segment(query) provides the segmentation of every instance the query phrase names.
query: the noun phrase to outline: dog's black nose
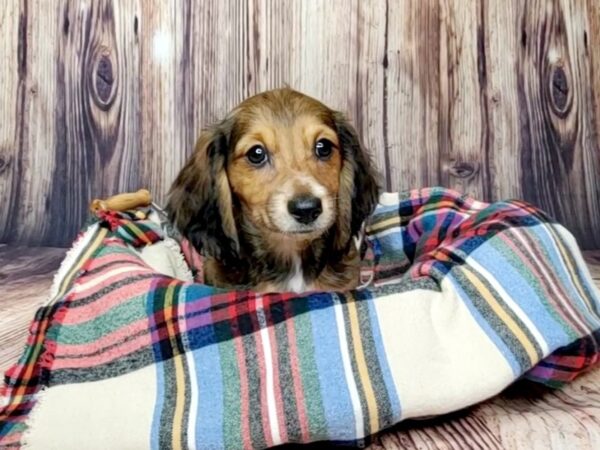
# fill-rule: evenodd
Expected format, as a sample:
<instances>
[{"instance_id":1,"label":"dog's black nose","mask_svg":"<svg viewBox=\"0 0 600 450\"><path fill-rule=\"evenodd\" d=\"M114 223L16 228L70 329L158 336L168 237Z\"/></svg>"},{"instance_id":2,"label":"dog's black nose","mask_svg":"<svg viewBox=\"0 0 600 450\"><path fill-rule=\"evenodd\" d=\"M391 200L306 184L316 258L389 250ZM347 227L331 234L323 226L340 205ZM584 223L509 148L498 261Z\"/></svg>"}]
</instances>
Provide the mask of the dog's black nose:
<instances>
[{"instance_id":1,"label":"dog's black nose","mask_svg":"<svg viewBox=\"0 0 600 450\"><path fill-rule=\"evenodd\" d=\"M288 201L288 211L297 221L303 224L308 224L314 222L322 212L322 204L319 198L312 196L308 196L300 196Z\"/></svg>"}]
</instances>

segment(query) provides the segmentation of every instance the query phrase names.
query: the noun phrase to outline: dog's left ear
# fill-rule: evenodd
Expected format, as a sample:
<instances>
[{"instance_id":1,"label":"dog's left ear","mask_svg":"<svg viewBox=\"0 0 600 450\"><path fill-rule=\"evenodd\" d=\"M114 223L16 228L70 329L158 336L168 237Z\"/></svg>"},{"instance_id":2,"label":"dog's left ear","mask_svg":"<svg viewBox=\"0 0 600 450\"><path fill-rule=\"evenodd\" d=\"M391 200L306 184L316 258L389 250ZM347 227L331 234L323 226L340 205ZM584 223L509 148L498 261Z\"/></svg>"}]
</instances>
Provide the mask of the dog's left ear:
<instances>
[{"instance_id":1,"label":"dog's left ear","mask_svg":"<svg viewBox=\"0 0 600 450\"><path fill-rule=\"evenodd\" d=\"M342 155L342 168L340 176L340 182L338 200L338 216L336 224L336 235L334 241L336 250L347 251L351 242L351 238L358 235L364 222L373 212L377 204L379 196L379 188L376 177L376 173L368 155L363 148L355 130L341 113L335 112L333 116Z\"/></svg>"},{"instance_id":2,"label":"dog's left ear","mask_svg":"<svg viewBox=\"0 0 600 450\"><path fill-rule=\"evenodd\" d=\"M196 145L195 151L177 177L170 190L167 208L171 221L196 249L200 251L206 256L210 256L226 264L233 264L239 260L239 244L233 209L232 196L226 171L226 164L229 145L228 143L231 125L225 121L207 130L203 131Z\"/></svg>"}]
</instances>

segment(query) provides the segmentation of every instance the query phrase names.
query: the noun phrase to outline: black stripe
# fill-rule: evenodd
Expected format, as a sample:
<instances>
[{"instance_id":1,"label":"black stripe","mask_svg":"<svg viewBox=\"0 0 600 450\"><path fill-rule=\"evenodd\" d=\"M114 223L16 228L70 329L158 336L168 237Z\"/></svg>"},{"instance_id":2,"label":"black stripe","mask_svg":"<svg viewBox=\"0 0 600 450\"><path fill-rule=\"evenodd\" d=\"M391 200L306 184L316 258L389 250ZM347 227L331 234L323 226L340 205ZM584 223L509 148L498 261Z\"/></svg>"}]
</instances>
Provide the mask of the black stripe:
<instances>
[{"instance_id":1,"label":"black stripe","mask_svg":"<svg viewBox=\"0 0 600 450\"><path fill-rule=\"evenodd\" d=\"M349 308L348 303L353 302L353 299L345 296L339 295L338 297L341 303L344 320L344 324L346 336L345 336L348 347L348 352L350 359L354 380L355 379L361 407L363 418L363 426L365 431L370 430L370 419L364 385L358 368L358 364L356 358L356 352L355 345L352 334L352 328L349 313Z\"/></svg>"},{"instance_id":2,"label":"black stripe","mask_svg":"<svg viewBox=\"0 0 600 450\"><path fill-rule=\"evenodd\" d=\"M462 288L468 295L469 299L484 318L489 325L512 352L521 368L521 373L529 370L536 361L530 361L528 354L524 347L515 335L504 322L497 315L480 293L465 276L463 267L457 267L452 272L455 279L460 283ZM520 331L521 330L533 347L538 360L542 358L543 353L537 342L528 329L521 320L504 302L489 282L478 273L471 269L471 273L484 285L504 311L517 325Z\"/></svg>"},{"instance_id":3,"label":"black stripe","mask_svg":"<svg viewBox=\"0 0 600 450\"><path fill-rule=\"evenodd\" d=\"M160 414L159 432L158 435L160 449L169 449L173 448L172 442L173 436L173 420L177 395L176 388L176 382L174 361L171 359L163 362L164 380L164 391L162 407Z\"/></svg>"},{"instance_id":4,"label":"black stripe","mask_svg":"<svg viewBox=\"0 0 600 450\"><path fill-rule=\"evenodd\" d=\"M125 356L121 356L117 359L110 362L92 367L61 369L53 369L49 374L47 386L102 380L126 374L155 363L165 361L159 357L155 359L155 351L153 347L146 347Z\"/></svg>"},{"instance_id":5,"label":"black stripe","mask_svg":"<svg viewBox=\"0 0 600 450\"><path fill-rule=\"evenodd\" d=\"M260 376L257 351L257 333L243 336L242 341L246 361L246 365L248 385L248 392L249 430L252 441L252 448L267 448L266 441L263 430L263 420L269 420L261 415L261 392L266 388L260 383L266 380ZM259 324L255 324L257 330Z\"/></svg>"},{"instance_id":6,"label":"black stripe","mask_svg":"<svg viewBox=\"0 0 600 450\"><path fill-rule=\"evenodd\" d=\"M72 300L68 304L69 309L71 309L86 305L95 301L99 298L109 294L120 288L134 283L141 280L150 279L163 278L168 281L170 278L166 276L159 275L155 273L146 273L144 274L140 274L123 279L116 282L113 282L101 289L96 291L92 294L81 298Z\"/></svg>"},{"instance_id":7,"label":"black stripe","mask_svg":"<svg viewBox=\"0 0 600 450\"><path fill-rule=\"evenodd\" d=\"M277 346L279 373L279 378L287 433L288 441L293 442L301 442L301 429L299 425L298 408L294 387L294 380L291 365L287 327L295 324L286 321L286 306L284 302L279 301L274 303L265 313L267 319L267 323L274 323L275 342L272 344Z\"/></svg>"}]
</instances>

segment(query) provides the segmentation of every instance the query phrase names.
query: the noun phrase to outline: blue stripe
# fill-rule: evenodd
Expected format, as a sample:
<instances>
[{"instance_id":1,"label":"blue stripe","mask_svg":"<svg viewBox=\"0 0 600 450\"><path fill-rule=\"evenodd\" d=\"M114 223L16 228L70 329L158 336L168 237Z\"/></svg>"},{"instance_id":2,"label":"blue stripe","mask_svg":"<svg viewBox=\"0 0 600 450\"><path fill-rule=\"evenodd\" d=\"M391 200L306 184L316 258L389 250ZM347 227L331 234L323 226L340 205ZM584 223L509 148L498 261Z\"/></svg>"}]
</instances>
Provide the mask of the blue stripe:
<instances>
[{"instance_id":1,"label":"blue stripe","mask_svg":"<svg viewBox=\"0 0 600 450\"><path fill-rule=\"evenodd\" d=\"M547 255L552 266L549 270L556 276L560 278L561 283L573 305L577 307L582 313L586 317L588 325L592 330L600 327L600 320L589 313L589 307L579 293L573 282L573 277L577 277L586 291L586 293L590 298L588 300L595 304L597 309L600 304L600 298L596 298L594 294L594 290L589 283L590 280L585 276L578 265L575 265L575 273L571 274L566 267L566 263L557 249L557 244L555 240L551 235L547 227L552 226L548 224L530 228L535 234L535 238L542 243L547 251ZM572 254L576 251L568 247L565 241L563 241L566 247L565 251ZM555 229L556 233L560 234L559 230Z\"/></svg>"},{"instance_id":2,"label":"blue stripe","mask_svg":"<svg viewBox=\"0 0 600 450\"><path fill-rule=\"evenodd\" d=\"M198 394L198 412L196 426L196 447L217 448L224 448L223 435L223 419L224 415L223 406L223 387L220 354L218 344L213 344L201 348L193 352L194 359L196 367Z\"/></svg>"},{"instance_id":3,"label":"blue stripe","mask_svg":"<svg viewBox=\"0 0 600 450\"><path fill-rule=\"evenodd\" d=\"M317 366L323 406L329 432L337 440L352 440L357 439L354 413L346 380L340 349L339 337L332 297L326 294L319 294L308 297L310 313L312 324L313 338L315 343L314 352ZM330 307L323 308L323 303L327 303Z\"/></svg>"},{"instance_id":4,"label":"blue stripe","mask_svg":"<svg viewBox=\"0 0 600 450\"><path fill-rule=\"evenodd\" d=\"M386 234L382 236L368 237L372 240L375 239L379 240L382 248L385 249L383 256L387 259L392 259L397 253L404 254L404 250L403 237L400 231L402 229L398 226L393 230L386 230Z\"/></svg>"},{"instance_id":5,"label":"blue stripe","mask_svg":"<svg viewBox=\"0 0 600 450\"><path fill-rule=\"evenodd\" d=\"M398 212L399 206L398 202L394 204L390 205L386 205L378 204L374 212L371 220L369 221L372 223L376 223L378 219L377 215L384 214L390 212Z\"/></svg>"},{"instance_id":6,"label":"blue stripe","mask_svg":"<svg viewBox=\"0 0 600 450\"><path fill-rule=\"evenodd\" d=\"M551 350L555 349L570 342L570 338L566 331L564 322L558 320L549 312L556 312L553 306L534 289L531 282L522 276L533 276L529 270L524 274L520 273L510 260L505 257L501 252L489 245L483 245L469 255L488 271L499 284L503 287L513 300L525 313L528 318L536 327L547 343Z\"/></svg>"},{"instance_id":7,"label":"blue stripe","mask_svg":"<svg viewBox=\"0 0 600 450\"><path fill-rule=\"evenodd\" d=\"M513 349L509 348L488 322L489 318L484 317L473 303L471 297L463 289L460 282L453 276L451 271L447 276L459 296L470 312L477 323L495 345L499 351L504 357L511 368L515 377L520 376L524 370L520 365L513 352Z\"/></svg>"},{"instance_id":8,"label":"blue stripe","mask_svg":"<svg viewBox=\"0 0 600 450\"><path fill-rule=\"evenodd\" d=\"M164 388L165 384L164 371L164 362L155 362L156 372L156 402L153 415L152 426L150 432L150 445L152 449L160 450L159 445L160 420L164 402Z\"/></svg>"},{"instance_id":9,"label":"blue stripe","mask_svg":"<svg viewBox=\"0 0 600 450\"><path fill-rule=\"evenodd\" d=\"M224 404L223 382L220 352L214 325L208 325L188 330L182 337L186 350L192 352L196 376L191 382L196 384L198 397L195 430L196 440L195 445L199 448L224 448L223 440ZM213 291L210 287L199 285L193 285L182 291L183 297L186 304L185 317L191 317L188 309Z\"/></svg>"}]
</instances>

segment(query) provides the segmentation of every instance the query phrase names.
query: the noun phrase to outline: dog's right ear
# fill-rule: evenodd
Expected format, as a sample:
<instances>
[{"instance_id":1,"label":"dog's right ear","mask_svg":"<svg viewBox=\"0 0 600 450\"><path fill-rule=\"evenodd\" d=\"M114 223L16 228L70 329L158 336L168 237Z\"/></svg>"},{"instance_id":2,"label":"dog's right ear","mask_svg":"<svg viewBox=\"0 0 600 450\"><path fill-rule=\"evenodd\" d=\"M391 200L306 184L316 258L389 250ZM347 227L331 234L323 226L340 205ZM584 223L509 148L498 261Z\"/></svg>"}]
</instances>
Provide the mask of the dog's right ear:
<instances>
[{"instance_id":1,"label":"dog's right ear","mask_svg":"<svg viewBox=\"0 0 600 450\"><path fill-rule=\"evenodd\" d=\"M203 132L197 142L194 152L175 180L170 190L167 210L171 221L199 252L207 256L211 256L224 263L233 263L238 259L239 249L238 235L234 219L232 196L226 170L229 147L229 128L224 123Z\"/></svg>"}]
</instances>

